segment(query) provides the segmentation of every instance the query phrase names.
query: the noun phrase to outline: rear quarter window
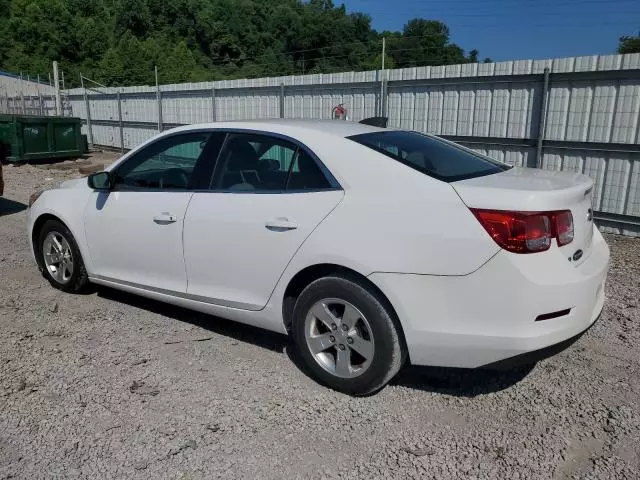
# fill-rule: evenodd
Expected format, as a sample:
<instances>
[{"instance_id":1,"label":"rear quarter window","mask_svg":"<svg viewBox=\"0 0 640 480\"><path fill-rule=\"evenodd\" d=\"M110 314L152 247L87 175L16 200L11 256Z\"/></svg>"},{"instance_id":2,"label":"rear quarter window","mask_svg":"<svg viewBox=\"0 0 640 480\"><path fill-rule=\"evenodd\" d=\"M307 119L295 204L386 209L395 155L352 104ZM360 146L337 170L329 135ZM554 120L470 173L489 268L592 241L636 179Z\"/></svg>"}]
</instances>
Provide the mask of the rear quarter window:
<instances>
[{"instance_id":1,"label":"rear quarter window","mask_svg":"<svg viewBox=\"0 0 640 480\"><path fill-rule=\"evenodd\" d=\"M451 143L444 141L440 139L415 132L403 131L386 131L350 136L349 139L372 149L408 166L437 179L447 182L451 182L493 174L508 170L510 166L475 153Z\"/></svg>"}]
</instances>

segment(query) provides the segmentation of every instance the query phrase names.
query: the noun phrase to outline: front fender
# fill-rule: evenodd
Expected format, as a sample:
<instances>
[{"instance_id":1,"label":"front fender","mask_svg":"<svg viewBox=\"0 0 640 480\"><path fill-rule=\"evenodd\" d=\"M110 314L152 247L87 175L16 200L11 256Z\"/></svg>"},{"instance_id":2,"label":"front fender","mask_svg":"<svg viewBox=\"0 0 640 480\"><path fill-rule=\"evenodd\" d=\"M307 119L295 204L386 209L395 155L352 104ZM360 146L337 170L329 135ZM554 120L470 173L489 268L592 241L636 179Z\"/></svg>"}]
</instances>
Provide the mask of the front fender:
<instances>
[{"instance_id":1,"label":"front fender","mask_svg":"<svg viewBox=\"0 0 640 480\"><path fill-rule=\"evenodd\" d=\"M34 237L38 233L34 229L43 216L51 216L63 223L71 232L79 249L89 275L93 270L87 244L84 226L84 214L86 203L91 192L89 189L54 189L43 192L33 205L29 209L27 215L29 243L35 261L35 252Z\"/></svg>"}]
</instances>

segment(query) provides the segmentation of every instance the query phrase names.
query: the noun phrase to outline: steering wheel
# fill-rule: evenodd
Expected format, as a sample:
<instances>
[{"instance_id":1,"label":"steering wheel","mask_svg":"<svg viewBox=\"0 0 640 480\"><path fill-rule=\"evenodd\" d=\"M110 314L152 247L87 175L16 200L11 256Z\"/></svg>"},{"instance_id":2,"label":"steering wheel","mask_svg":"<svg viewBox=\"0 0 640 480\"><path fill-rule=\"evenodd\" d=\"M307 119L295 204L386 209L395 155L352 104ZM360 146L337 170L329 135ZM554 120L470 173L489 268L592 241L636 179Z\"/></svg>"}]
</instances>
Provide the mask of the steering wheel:
<instances>
[{"instance_id":1,"label":"steering wheel","mask_svg":"<svg viewBox=\"0 0 640 480\"><path fill-rule=\"evenodd\" d=\"M162 175L159 181L160 188L171 188L186 189L189 184L189 178L186 173L182 169L178 168L172 168L165 171Z\"/></svg>"}]
</instances>

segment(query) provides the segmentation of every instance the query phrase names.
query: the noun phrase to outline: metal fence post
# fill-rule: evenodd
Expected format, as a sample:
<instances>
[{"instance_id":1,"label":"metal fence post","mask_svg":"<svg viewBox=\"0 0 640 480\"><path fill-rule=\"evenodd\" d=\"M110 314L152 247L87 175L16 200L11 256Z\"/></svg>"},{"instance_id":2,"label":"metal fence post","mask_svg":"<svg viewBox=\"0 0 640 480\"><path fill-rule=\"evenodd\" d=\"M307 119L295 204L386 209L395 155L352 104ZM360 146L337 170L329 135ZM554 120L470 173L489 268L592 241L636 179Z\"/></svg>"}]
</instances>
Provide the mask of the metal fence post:
<instances>
[{"instance_id":1,"label":"metal fence post","mask_svg":"<svg viewBox=\"0 0 640 480\"><path fill-rule=\"evenodd\" d=\"M388 82L385 78L382 81L382 86L383 86L382 90L381 107L382 113L381 117L385 117L387 116L388 98Z\"/></svg>"},{"instance_id":2,"label":"metal fence post","mask_svg":"<svg viewBox=\"0 0 640 480\"><path fill-rule=\"evenodd\" d=\"M381 65L380 78L381 82L380 89L380 116L384 116L384 111L383 100L385 97L384 93L385 91L385 71L386 39L387 38L383 37L382 42L382 50Z\"/></svg>"},{"instance_id":3,"label":"metal fence post","mask_svg":"<svg viewBox=\"0 0 640 480\"><path fill-rule=\"evenodd\" d=\"M39 104L40 116L44 116L44 112L42 96L41 91L40 75L38 75L37 78L37 88L36 86L38 96Z\"/></svg>"},{"instance_id":4,"label":"metal fence post","mask_svg":"<svg viewBox=\"0 0 640 480\"><path fill-rule=\"evenodd\" d=\"M280 98L279 114L280 118L285 118L285 88L284 83L281 83Z\"/></svg>"},{"instance_id":5,"label":"metal fence post","mask_svg":"<svg viewBox=\"0 0 640 480\"><path fill-rule=\"evenodd\" d=\"M544 75L542 96L540 106L540 118L537 143L536 160L536 168L542 168L543 152L543 143L545 135L546 125L547 109L550 74L550 70L547 66L544 70Z\"/></svg>"},{"instance_id":6,"label":"metal fence post","mask_svg":"<svg viewBox=\"0 0 640 480\"><path fill-rule=\"evenodd\" d=\"M27 74L26 78L27 84L27 100L25 110L29 115L33 115L33 97L29 88L31 85L30 75Z\"/></svg>"},{"instance_id":7,"label":"metal fence post","mask_svg":"<svg viewBox=\"0 0 640 480\"><path fill-rule=\"evenodd\" d=\"M80 74L81 80L81 84L83 91L84 100L87 119L88 143L90 148L93 148L94 145L93 138L92 126L91 121L90 106L88 98L87 90L84 84L84 78L82 74Z\"/></svg>"},{"instance_id":8,"label":"metal fence post","mask_svg":"<svg viewBox=\"0 0 640 480\"><path fill-rule=\"evenodd\" d=\"M121 96L120 92L117 92L117 100L118 118L119 126L120 148L120 152L124 154L124 145L123 122L122 117L121 100Z\"/></svg>"},{"instance_id":9,"label":"metal fence post","mask_svg":"<svg viewBox=\"0 0 640 480\"><path fill-rule=\"evenodd\" d=\"M216 116L216 91L215 87L212 87L211 92L212 112L212 121L215 122L217 121Z\"/></svg>"},{"instance_id":10,"label":"metal fence post","mask_svg":"<svg viewBox=\"0 0 640 480\"><path fill-rule=\"evenodd\" d=\"M156 65L154 68L155 75L156 89L156 95L158 115L158 122L157 129L158 127L158 132L162 132L163 128L163 123L162 100L162 95L159 84L158 77L158 70Z\"/></svg>"},{"instance_id":11,"label":"metal fence post","mask_svg":"<svg viewBox=\"0 0 640 480\"><path fill-rule=\"evenodd\" d=\"M160 90L158 88L157 94L157 98L158 120L158 127L157 127L159 132L162 132L164 127L163 124L163 119L162 98L162 94Z\"/></svg>"},{"instance_id":12,"label":"metal fence post","mask_svg":"<svg viewBox=\"0 0 640 480\"><path fill-rule=\"evenodd\" d=\"M20 87L21 107L21 111L24 116L25 114L25 103L23 87L23 76L21 71L20 76Z\"/></svg>"}]
</instances>

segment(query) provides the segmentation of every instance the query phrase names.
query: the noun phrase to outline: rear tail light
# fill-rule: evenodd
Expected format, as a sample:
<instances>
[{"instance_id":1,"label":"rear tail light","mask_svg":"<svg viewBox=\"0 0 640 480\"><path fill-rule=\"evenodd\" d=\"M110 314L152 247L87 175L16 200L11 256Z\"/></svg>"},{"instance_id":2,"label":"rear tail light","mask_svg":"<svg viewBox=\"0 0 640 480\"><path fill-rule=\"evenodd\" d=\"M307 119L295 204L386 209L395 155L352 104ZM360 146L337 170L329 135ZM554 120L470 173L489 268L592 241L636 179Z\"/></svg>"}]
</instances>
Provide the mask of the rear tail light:
<instances>
[{"instance_id":1,"label":"rear tail light","mask_svg":"<svg viewBox=\"0 0 640 480\"><path fill-rule=\"evenodd\" d=\"M554 212L552 215L552 224L555 228L555 236L559 246L563 246L572 242L574 237L574 228L572 214L568 209L564 211Z\"/></svg>"},{"instance_id":2,"label":"rear tail light","mask_svg":"<svg viewBox=\"0 0 640 480\"><path fill-rule=\"evenodd\" d=\"M497 244L506 250L516 253L532 253L544 251L550 248L552 238L556 238L559 246L565 245L573 241L573 222L572 215L569 210L553 212L525 212L475 209L470 209Z\"/></svg>"}]
</instances>

